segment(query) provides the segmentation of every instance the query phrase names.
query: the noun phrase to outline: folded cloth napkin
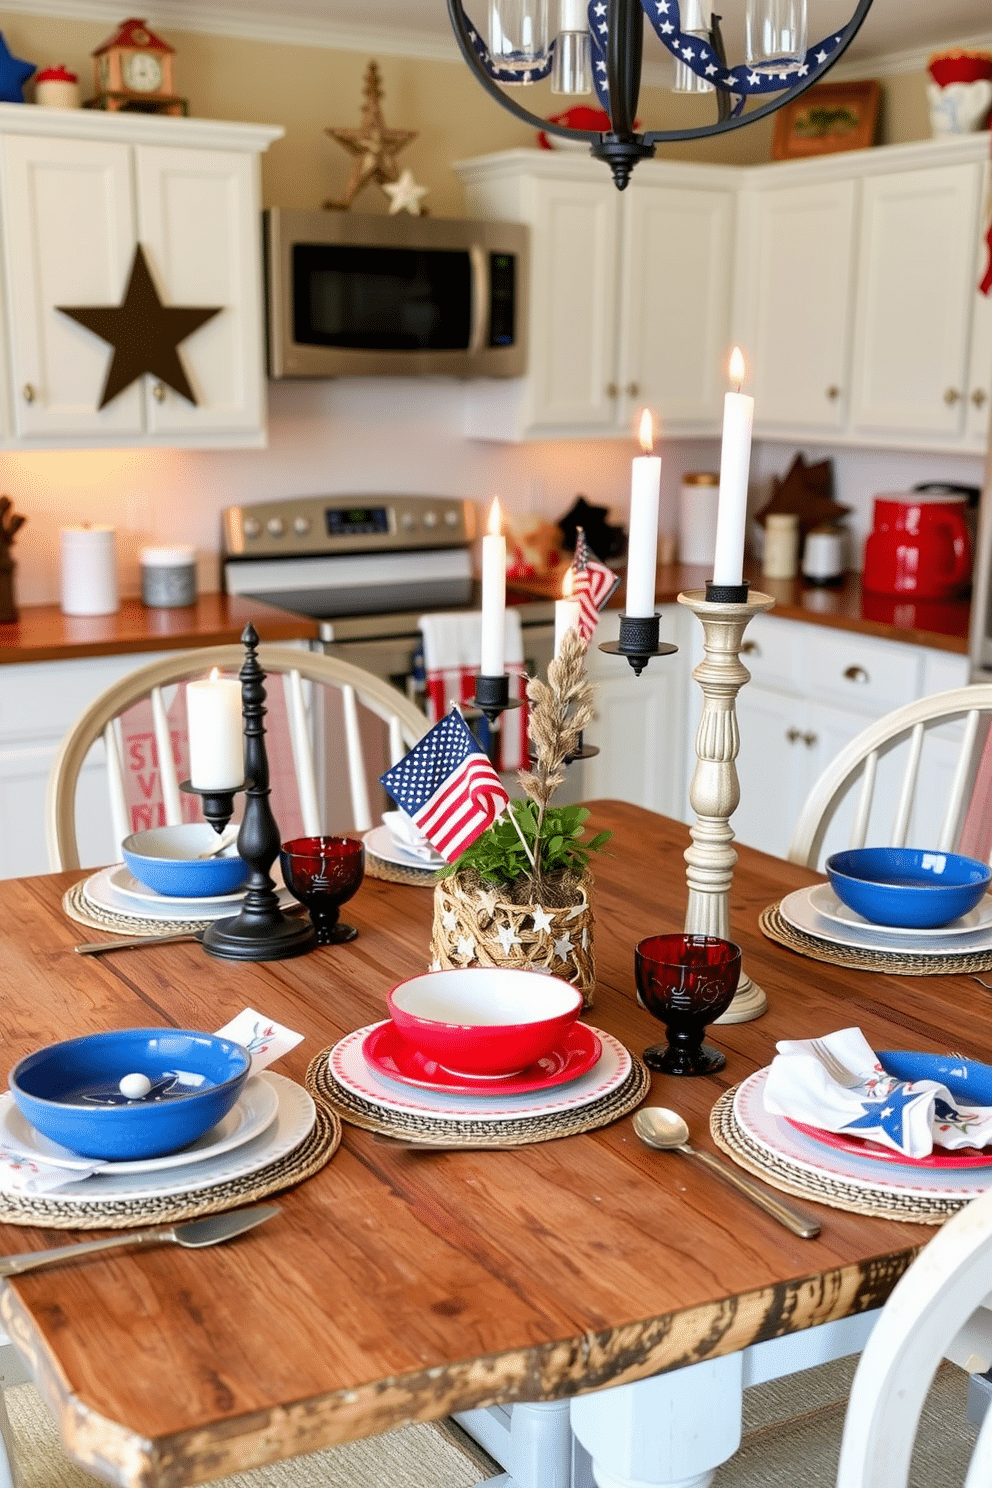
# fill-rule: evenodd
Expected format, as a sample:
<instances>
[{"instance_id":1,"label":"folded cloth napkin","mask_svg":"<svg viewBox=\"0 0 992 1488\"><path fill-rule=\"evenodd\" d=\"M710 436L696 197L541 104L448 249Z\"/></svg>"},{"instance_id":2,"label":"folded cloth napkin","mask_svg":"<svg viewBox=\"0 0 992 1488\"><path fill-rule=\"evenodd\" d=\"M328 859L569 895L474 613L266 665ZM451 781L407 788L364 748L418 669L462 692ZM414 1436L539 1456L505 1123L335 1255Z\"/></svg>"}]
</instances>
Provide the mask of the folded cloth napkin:
<instances>
[{"instance_id":1,"label":"folded cloth napkin","mask_svg":"<svg viewBox=\"0 0 992 1488\"><path fill-rule=\"evenodd\" d=\"M766 1110L826 1131L869 1140L917 1159L929 1155L935 1145L943 1148L982 1147L992 1141L992 1108L959 1106L945 1086L933 1080L905 1082L886 1074L860 1028L848 1028L827 1035L818 1040L781 1041L776 1044L778 1052L770 1067L764 1095ZM850 1076L847 1084L834 1076L829 1055ZM817 1043L826 1049L826 1061L816 1050Z\"/></svg>"},{"instance_id":2,"label":"folded cloth napkin","mask_svg":"<svg viewBox=\"0 0 992 1488\"><path fill-rule=\"evenodd\" d=\"M455 611L422 615L417 622L422 634L426 680L426 712L432 722L438 722L449 712L452 704L470 703L475 694L475 678L481 667L481 611ZM525 706L503 714L497 738L496 768L504 773L527 765L527 710ZM510 698L524 698L526 689L522 631L519 611L511 607L505 611L504 638L505 667L510 679Z\"/></svg>"},{"instance_id":3,"label":"folded cloth napkin","mask_svg":"<svg viewBox=\"0 0 992 1488\"><path fill-rule=\"evenodd\" d=\"M405 851L414 855L421 859L427 864L441 864L443 860L412 819L403 811L397 810L382 813L382 821L393 841Z\"/></svg>"}]
</instances>

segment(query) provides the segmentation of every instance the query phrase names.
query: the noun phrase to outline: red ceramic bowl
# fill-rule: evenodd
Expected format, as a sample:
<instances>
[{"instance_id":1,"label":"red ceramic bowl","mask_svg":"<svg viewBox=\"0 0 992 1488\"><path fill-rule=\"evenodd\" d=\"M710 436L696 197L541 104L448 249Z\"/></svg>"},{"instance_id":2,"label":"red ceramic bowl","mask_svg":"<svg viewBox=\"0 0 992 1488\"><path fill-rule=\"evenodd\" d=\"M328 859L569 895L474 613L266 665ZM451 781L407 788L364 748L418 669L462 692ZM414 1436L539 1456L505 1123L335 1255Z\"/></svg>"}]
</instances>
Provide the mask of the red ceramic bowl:
<instances>
[{"instance_id":1,"label":"red ceramic bowl","mask_svg":"<svg viewBox=\"0 0 992 1488\"><path fill-rule=\"evenodd\" d=\"M397 985L387 996L390 1013L402 1036L422 1053L452 1072L489 1078L513 1074L527 1067L557 1046L582 1010L582 993L564 980L532 972L494 968L468 968L426 973Z\"/></svg>"}]
</instances>

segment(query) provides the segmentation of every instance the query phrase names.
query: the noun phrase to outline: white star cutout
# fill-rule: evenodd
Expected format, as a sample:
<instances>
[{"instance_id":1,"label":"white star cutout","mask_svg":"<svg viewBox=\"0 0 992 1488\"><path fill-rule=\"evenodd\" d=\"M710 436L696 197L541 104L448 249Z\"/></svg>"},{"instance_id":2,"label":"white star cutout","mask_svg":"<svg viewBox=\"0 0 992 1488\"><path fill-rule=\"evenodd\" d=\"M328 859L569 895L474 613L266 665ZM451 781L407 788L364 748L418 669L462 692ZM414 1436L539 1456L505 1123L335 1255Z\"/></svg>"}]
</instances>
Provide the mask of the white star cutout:
<instances>
[{"instance_id":1,"label":"white star cutout","mask_svg":"<svg viewBox=\"0 0 992 1488\"><path fill-rule=\"evenodd\" d=\"M421 199L427 192L428 188L416 185L410 169L405 169L396 182L384 184L383 189L390 198L389 214L393 215L405 210L413 216L420 216L422 211Z\"/></svg>"},{"instance_id":2,"label":"white star cutout","mask_svg":"<svg viewBox=\"0 0 992 1488\"><path fill-rule=\"evenodd\" d=\"M442 914L441 920L442 926L445 930L450 932L455 930L457 926L457 915L454 909L448 908Z\"/></svg>"},{"instance_id":3,"label":"white star cutout","mask_svg":"<svg viewBox=\"0 0 992 1488\"><path fill-rule=\"evenodd\" d=\"M601 71L605 73L606 71L606 61L597 61L596 66L597 70Z\"/></svg>"},{"instance_id":4,"label":"white star cutout","mask_svg":"<svg viewBox=\"0 0 992 1488\"><path fill-rule=\"evenodd\" d=\"M827 58L827 53L821 49L822 50L815 54L815 59L817 63L823 63Z\"/></svg>"},{"instance_id":5,"label":"white star cutout","mask_svg":"<svg viewBox=\"0 0 992 1488\"><path fill-rule=\"evenodd\" d=\"M684 45L682 53L683 57L686 62L690 62L694 58L695 54L691 48Z\"/></svg>"},{"instance_id":6,"label":"white star cutout","mask_svg":"<svg viewBox=\"0 0 992 1488\"><path fill-rule=\"evenodd\" d=\"M594 14L598 17L605 16L607 9L606 4L600 3L593 7Z\"/></svg>"},{"instance_id":7,"label":"white star cutout","mask_svg":"<svg viewBox=\"0 0 992 1488\"><path fill-rule=\"evenodd\" d=\"M660 13L667 14L670 8L668 0L658 0L657 8Z\"/></svg>"},{"instance_id":8,"label":"white star cutout","mask_svg":"<svg viewBox=\"0 0 992 1488\"><path fill-rule=\"evenodd\" d=\"M473 958L475 953L475 944L473 938L465 936L458 939L455 954L464 957L469 960Z\"/></svg>"},{"instance_id":9,"label":"white star cutout","mask_svg":"<svg viewBox=\"0 0 992 1488\"><path fill-rule=\"evenodd\" d=\"M606 22L601 22L597 28L600 34L606 34L608 31L608 26Z\"/></svg>"},{"instance_id":10,"label":"white star cutout","mask_svg":"<svg viewBox=\"0 0 992 1488\"><path fill-rule=\"evenodd\" d=\"M666 22L661 25L660 30L663 34L669 34L675 29L671 23Z\"/></svg>"},{"instance_id":11,"label":"white star cutout","mask_svg":"<svg viewBox=\"0 0 992 1488\"><path fill-rule=\"evenodd\" d=\"M554 941L554 953L557 958L563 960L567 960L572 950L571 936L566 932L564 935Z\"/></svg>"},{"instance_id":12,"label":"white star cutout","mask_svg":"<svg viewBox=\"0 0 992 1488\"><path fill-rule=\"evenodd\" d=\"M541 908L533 911L533 927L536 932L541 933L550 931L552 926L553 916Z\"/></svg>"},{"instance_id":13,"label":"white star cutout","mask_svg":"<svg viewBox=\"0 0 992 1488\"><path fill-rule=\"evenodd\" d=\"M521 944L520 938L515 933L512 926L501 926L496 932L504 955L508 956L513 945Z\"/></svg>"},{"instance_id":14,"label":"white star cutout","mask_svg":"<svg viewBox=\"0 0 992 1488\"><path fill-rule=\"evenodd\" d=\"M747 77L748 84L753 86L758 84L762 81L761 76L754 72L753 72Z\"/></svg>"},{"instance_id":15,"label":"white star cutout","mask_svg":"<svg viewBox=\"0 0 992 1488\"><path fill-rule=\"evenodd\" d=\"M713 63L709 63L706 68L706 75L707 77L715 73L718 69Z\"/></svg>"},{"instance_id":16,"label":"white star cutout","mask_svg":"<svg viewBox=\"0 0 992 1488\"><path fill-rule=\"evenodd\" d=\"M804 76L808 74L809 69L806 64L802 64L797 70L797 76Z\"/></svg>"}]
</instances>

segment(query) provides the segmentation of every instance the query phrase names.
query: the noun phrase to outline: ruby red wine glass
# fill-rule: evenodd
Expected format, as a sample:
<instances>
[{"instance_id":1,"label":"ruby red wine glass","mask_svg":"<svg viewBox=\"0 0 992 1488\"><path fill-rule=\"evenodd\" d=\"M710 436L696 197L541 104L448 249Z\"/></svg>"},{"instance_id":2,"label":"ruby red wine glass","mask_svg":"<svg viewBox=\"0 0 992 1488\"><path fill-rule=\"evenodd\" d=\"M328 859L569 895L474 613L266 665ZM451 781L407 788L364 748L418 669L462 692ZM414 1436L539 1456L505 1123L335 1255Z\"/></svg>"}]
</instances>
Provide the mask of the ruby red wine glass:
<instances>
[{"instance_id":1,"label":"ruby red wine glass","mask_svg":"<svg viewBox=\"0 0 992 1488\"><path fill-rule=\"evenodd\" d=\"M354 939L358 933L357 927L339 922L340 906L353 896L363 881L365 864L365 849L360 839L344 836L314 836L295 839L283 844L280 853L280 861L285 884L294 897L306 907L315 928L318 944L336 944Z\"/></svg>"},{"instance_id":2,"label":"ruby red wine glass","mask_svg":"<svg viewBox=\"0 0 992 1488\"><path fill-rule=\"evenodd\" d=\"M635 947L635 978L640 1000L651 1014L665 1024L668 1044L651 1046L643 1052L644 1062L653 1069L676 1075L699 1075L717 1071L725 1065L725 1054L703 1041L705 1028L726 1010L737 990L741 967L741 950L737 945L717 937L676 934L649 937Z\"/></svg>"}]
</instances>

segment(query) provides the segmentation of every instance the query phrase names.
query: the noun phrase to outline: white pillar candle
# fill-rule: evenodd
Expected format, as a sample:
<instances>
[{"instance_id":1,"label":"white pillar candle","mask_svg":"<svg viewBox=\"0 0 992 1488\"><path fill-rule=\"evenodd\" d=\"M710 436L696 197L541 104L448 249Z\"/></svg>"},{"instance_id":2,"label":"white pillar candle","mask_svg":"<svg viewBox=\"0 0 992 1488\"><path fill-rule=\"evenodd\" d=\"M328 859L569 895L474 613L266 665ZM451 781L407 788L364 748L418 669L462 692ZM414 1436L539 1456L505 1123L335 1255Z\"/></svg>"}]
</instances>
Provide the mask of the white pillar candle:
<instances>
[{"instance_id":1,"label":"white pillar candle","mask_svg":"<svg viewBox=\"0 0 992 1488\"><path fill-rule=\"evenodd\" d=\"M632 471L625 612L628 617L651 617L655 611L655 595L661 458L651 454L653 439L651 412L645 408L640 421L640 441L644 454L632 460Z\"/></svg>"},{"instance_id":2,"label":"white pillar candle","mask_svg":"<svg viewBox=\"0 0 992 1488\"><path fill-rule=\"evenodd\" d=\"M60 541L61 563L61 609L64 614L79 616L104 615L116 612L119 606L116 554L116 535L113 528L100 526L62 529Z\"/></svg>"},{"instance_id":3,"label":"white pillar candle","mask_svg":"<svg viewBox=\"0 0 992 1488\"><path fill-rule=\"evenodd\" d=\"M560 30L568 32L583 32L588 29L587 18L587 12L585 0L561 0L560 21Z\"/></svg>"},{"instance_id":4,"label":"white pillar candle","mask_svg":"<svg viewBox=\"0 0 992 1488\"><path fill-rule=\"evenodd\" d=\"M564 576L563 585L563 597L555 601L554 657L558 658L564 636L569 629L577 628L580 620L581 608L579 601L571 598L573 582L571 567Z\"/></svg>"},{"instance_id":5,"label":"white pillar candle","mask_svg":"<svg viewBox=\"0 0 992 1488\"><path fill-rule=\"evenodd\" d=\"M719 496L713 576L716 585L739 586L742 580L754 399L739 391L745 372L744 360L739 348L735 346L730 361L730 377L736 384L736 390L725 395L721 456Z\"/></svg>"},{"instance_id":6,"label":"white pillar candle","mask_svg":"<svg viewBox=\"0 0 992 1488\"><path fill-rule=\"evenodd\" d=\"M228 790L240 786L244 779L244 753L241 685L239 680L220 676L215 667L209 678L188 683L186 691L191 785L198 790Z\"/></svg>"},{"instance_id":7,"label":"white pillar candle","mask_svg":"<svg viewBox=\"0 0 992 1488\"><path fill-rule=\"evenodd\" d=\"M482 540L482 585L481 658L480 671L483 676L496 676L505 673L504 652L506 558L506 538L500 534L500 509L497 497L492 504L489 520L489 530Z\"/></svg>"}]
</instances>

